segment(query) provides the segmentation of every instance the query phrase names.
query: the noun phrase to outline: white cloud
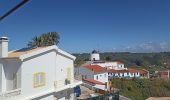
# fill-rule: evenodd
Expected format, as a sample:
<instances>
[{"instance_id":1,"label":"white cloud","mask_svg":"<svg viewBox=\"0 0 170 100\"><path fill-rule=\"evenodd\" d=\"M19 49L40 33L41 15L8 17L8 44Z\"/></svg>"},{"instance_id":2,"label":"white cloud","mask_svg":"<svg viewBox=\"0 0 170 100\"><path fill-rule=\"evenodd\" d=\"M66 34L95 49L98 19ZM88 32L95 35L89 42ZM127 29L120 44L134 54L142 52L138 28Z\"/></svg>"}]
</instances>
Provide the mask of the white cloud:
<instances>
[{"instance_id":1,"label":"white cloud","mask_svg":"<svg viewBox=\"0 0 170 100\"><path fill-rule=\"evenodd\" d=\"M124 48L126 50L124 51L131 52L169 52L170 50L170 42L164 42L166 41L158 43L154 42L149 42L143 43L139 45L132 46L128 46Z\"/></svg>"}]
</instances>

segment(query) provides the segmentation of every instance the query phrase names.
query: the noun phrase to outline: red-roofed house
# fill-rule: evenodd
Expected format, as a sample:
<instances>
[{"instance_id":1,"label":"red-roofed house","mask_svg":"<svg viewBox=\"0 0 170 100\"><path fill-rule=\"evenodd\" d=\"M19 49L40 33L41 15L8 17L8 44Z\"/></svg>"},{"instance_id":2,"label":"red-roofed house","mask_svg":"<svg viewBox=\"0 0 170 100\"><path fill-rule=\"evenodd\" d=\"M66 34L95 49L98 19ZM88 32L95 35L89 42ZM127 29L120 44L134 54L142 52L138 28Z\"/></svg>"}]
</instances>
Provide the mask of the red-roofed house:
<instances>
[{"instance_id":1,"label":"red-roofed house","mask_svg":"<svg viewBox=\"0 0 170 100\"><path fill-rule=\"evenodd\" d=\"M106 61L97 61L95 62L94 62L90 65L98 65L105 68L109 69L120 70L125 70L126 69L123 62L121 61L105 62Z\"/></svg>"},{"instance_id":2,"label":"red-roofed house","mask_svg":"<svg viewBox=\"0 0 170 100\"><path fill-rule=\"evenodd\" d=\"M119 70L110 69L109 71L108 69L108 75L109 79L114 78L131 78L135 77L142 78L149 78L149 72L146 70L141 70L133 69Z\"/></svg>"},{"instance_id":3,"label":"red-roofed house","mask_svg":"<svg viewBox=\"0 0 170 100\"><path fill-rule=\"evenodd\" d=\"M107 69L102 67L98 65L90 65L86 66L80 67L79 72L82 76L83 79L85 83L89 83L89 82L94 85L92 85L92 86L99 89L106 90L107 90L108 78L108 76ZM99 84L99 82L101 83L105 83L103 84Z\"/></svg>"},{"instance_id":4,"label":"red-roofed house","mask_svg":"<svg viewBox=\"0 0 170 100\"><path fill-rule=\"evenodd\" d=\"M159 78L167 80L165 79L169 79L170 74L169 76L169 70L165 70L167 71L155 71L156 75L157 74Z\"/></svg>"}]
</instances>

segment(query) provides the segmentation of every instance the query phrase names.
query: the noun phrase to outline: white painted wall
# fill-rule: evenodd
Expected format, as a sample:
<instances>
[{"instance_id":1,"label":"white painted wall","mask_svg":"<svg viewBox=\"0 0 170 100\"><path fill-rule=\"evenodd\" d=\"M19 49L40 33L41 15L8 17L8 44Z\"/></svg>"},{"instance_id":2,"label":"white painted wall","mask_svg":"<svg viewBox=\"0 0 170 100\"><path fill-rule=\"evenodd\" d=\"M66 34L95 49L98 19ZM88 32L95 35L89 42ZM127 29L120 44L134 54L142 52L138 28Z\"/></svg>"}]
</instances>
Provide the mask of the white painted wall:
<instances>
[{"instance_id":1,"label":"white painted wall","mask_svg":"<svg viewBox=\"0 0 170 100\"><path fill-rule=\"evenodd\" d=\"M30 96L45 92L50 90L54 90L54 81L59 81L63 80L63 84L64 83L66 78L68 78L68 70L66 69L70 68L70 72L69 76L71 79L71 83L75 82L74 81L74 57L70 55L69 56L65 56L69 53L67 53L61 50L56 54L56 49L55 51L54 49L49 51L43 52L37 55L31 56L28 55L28 58L25 59L26 56L23 56L24 60L23 61L10 59L8 60L0 60L0 64L1 64L4 66L0 66L0 91L1 89L4 93L5 91L13 89L13 73L17 73L18 77L18 78L17 82L19 83L17 87L20 88L21 86L21 95L24 97ZM33 84L34 78L34 74L39 72L43 72L46 73L46 85L41 87L34 88ZM41 100L49 100L54 99L54 96L46 96ZM74 93L72 88L72 91L71 96L74 97ZM66 96L65 94L63 98ZM67 54L66 55L62 55L65 54ZM70 99L73 100L75 99ZM2 86L2 90L1 88Z\"/></svg>"},{"instance_id":2,"label":"white painted wall","mask_svg":"<svg viewBox=\"0 0 170 100\"><path fill-rule=\"evenodd\" d=\"M93 87L98 88L103 90L107 90L107 89L106 85L101 85L97 84Z\"/></svg>"},{"instance_id":3,"label":"white painted wall","mask_svg":"<svg viewBox=\"0 0 170 100\"><path fill-rule=\"evenodd\" d=\"M55 59L56 55L55 51L47 53L43 53L41 56L37 56L33 58L29 59L27 59L27 60L23 62L22 67L22 78L21 76L22 95L25 96L35 95L36 93L40 93L44 91L49 90L54 88L54 81L55 61L56 63ZM33 77L34 77L33 75L38 72L45 72L46 74L46 85L42 87L34 88L33 85Z\"/></svg>"},{"instance_id":4,"label":"white painted wall","mask_svg":"<svg viewBox=\"0 0 170 100\"><path fill-rule=\"evenodd\" d=\"M106 68L118 70L123 70L127 68L124 68L124 64L120 64L117 62L106 62L102 63L94 63L90 65L98 65L102 67L106 67Z\"/></svg>"},{"instance_id":5,"label":"white painted wall","mask_svg":"<svg viewBox=\"0 0 170 100\"><path fill-rule=\"evenodd\" d=\"M16 89L21 87L21 83L20 85L21 81L21 78L20 80L21 74L21 67L22 63L16 60L10 59L11 60L7 60L3 62L3 66L4 80L2 81L6 81L6 91L8 91ZM14 86L14 75L16 74L18 78L17 79L17 84L18 82L17 86Z\"/></svg>"},{"instance_id":6,"label":"white painted wall","mask_svg":"<svg viewBox=\"0 0 170 100\"><path fill-rule=\"evenodd\" d=\"M106 72L104 73L99 73L94 75L94 80L96 80L104 83L107 82L108 82L108 73ZM98 76L98 80L97 78Z\"/></svg>"},{"instance_id":7,"label":"white painted wall","mask_svg":"<svg viewBox=\"0 0 170 100\"><path fill-rule=\"evenodd\" d=\"M110 73L109 71L109 75L108 73L109 77L120 77L118 78L129 77L131 78L136 77L140 77L140 76L139 72L133 73L126 72L124 73Z\"/></svg>"},{"instance_id":8,"label":"white painted wall","mask_svg":"<svg viewBox=\"0 0 170 100\"><path fill-rule=\"evenodd\" d=\"M7 57L8 55L8 40L3 40L2 38L2 41L0 37L0 57ZM5 38L7 39L6 36Z\"/></svg>"},{"instance_id":9,"label":"white painted wall","mask_svg":"<svg viewBox=\"0 0 170 100\"><path fill-rule=\"evenodd\" d=\"M60 54L58 54L56 58L56 62L55 73L56 73L55 80L61 80L65 81L65 80L67 77L67 69L70 68L71 68L71 76L69 76L73 79L71 79L71 83L73 83L74 77L74 65L73 67L74 63L73 65L74 61L70 59L69 59L66 57Z\"/></svg>"},{"instance_id":10,"label":"white painted wall","mask_svg":"<svg viewBox=\"0 0 170 100\"><path fill-rule=\"evenodd\" d=\"M99 53L92 53L91 56L91 61L93 61L100 60L100 56Z\"/></svg>"}]
</instances>

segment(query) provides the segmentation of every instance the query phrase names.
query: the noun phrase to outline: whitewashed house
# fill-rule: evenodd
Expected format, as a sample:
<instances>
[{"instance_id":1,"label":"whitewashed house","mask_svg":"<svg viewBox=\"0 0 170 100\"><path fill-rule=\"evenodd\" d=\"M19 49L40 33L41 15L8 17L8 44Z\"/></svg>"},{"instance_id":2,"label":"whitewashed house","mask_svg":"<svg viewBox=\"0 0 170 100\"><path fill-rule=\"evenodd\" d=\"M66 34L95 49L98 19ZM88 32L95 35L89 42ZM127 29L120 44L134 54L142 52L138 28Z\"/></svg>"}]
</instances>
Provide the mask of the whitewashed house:
<instances>
[{"instance_id":1,"label":"whitewashed house","mask_svg":"<svg viewBox=\"0 0 170 100\"><path fill-rule=\"evenodd\" d=\"M108 75L109 79L116 78L135 78L133 77L137 78L140 78L140 70L133 69L121 70L117 70L111 69L109 70L108 71Z\"/></svg>"},{"instance_id":2,"label":"whitewashed house","mask_svg":"<svg viewBox=\"0 0 170 100\"><path fill-rule=\"evenodd\" d=\"M109 89L108 88L108 74L106 70L106 68L104 68L98 65L86 65L88 66L84 66L80 67L79 72L82 76L84 82L90 85L93 84L92 86L98 89L105 90Z\"/></svg>"},{"instance_id":3,"label":"whitewashed house","mask_svg":"<svg viewBox=\"0 0 170 100\"><path fill-rule=\"evenodd\" d=\"M93 65L98 65L105 68L109 69L120 70L124 70L128 68L125 68L124 63L120 61L114 61L110 62L104 61L96 61L90 64Z\"/></svg>"},{"instance_id":4,"label":"whitewashed house","mask_svg":"<svg viewBox=\"0 0 170 100\"><path fill-rule=\"evenodd\" d=\"M0 100L64 100L68 99L73 100L75 99L74 90L73 88L82 83L83 82L74 80L74 76L73 72L74 68L73 63L75 59L75 57L64 51L60 49L56 46L41 47L35 48L26 48L14 51L8 52L8 38L4 37L1 37L0 40Z\"/></svg>"}]
</instances>

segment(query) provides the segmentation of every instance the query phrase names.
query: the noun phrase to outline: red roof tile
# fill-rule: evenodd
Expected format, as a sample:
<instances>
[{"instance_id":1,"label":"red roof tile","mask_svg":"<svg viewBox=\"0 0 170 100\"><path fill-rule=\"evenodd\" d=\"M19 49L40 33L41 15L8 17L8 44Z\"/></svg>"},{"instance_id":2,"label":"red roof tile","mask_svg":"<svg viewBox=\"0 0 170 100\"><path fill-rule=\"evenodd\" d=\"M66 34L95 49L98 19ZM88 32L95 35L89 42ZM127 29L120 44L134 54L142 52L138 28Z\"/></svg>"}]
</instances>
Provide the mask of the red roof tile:
<instances>
[{"instance_id":1,"label":"red roof tile","mask_svg":"<svg viewBox=\"0 0 170 100\"><path fill-rule=\"evenodd\" d=\"M106 72L106 68L104 68L98 65L86 65L88 66L83 66L86 68L90 70L96 72L94 73Z\"/></svg>"},{"instance_id":2,"label":"red roof tile","mask_svg":"<svg viewBox=\"0 0 170 100\"><path fill-rule=\"evenodd\" d=\"M128 72L128 70L117 70L112 69L108 70L108 72L115 73L121 73Z\"/></svg>"},{"instance_id":3,"label":"red roof tile","mask_svg":"<svg viewBox=\"0 0 170 100\"><path fill-rule=\"evenodd\" d=\"M141 73L139 74L147 74L148 72L149 71L142 69L144 70L137 70Z\"/></svg>"},{"instance_id":4,"label":"red roof tile","mask_svg":"<svg viewBox=\"0 0 170 100\"><path fill-rule=\"evenodd\" d=\"M90 79L83 79L83 80L94 84L105 85L107 84L104 83L96 80Z\"/></svg>"}]
</instances>

